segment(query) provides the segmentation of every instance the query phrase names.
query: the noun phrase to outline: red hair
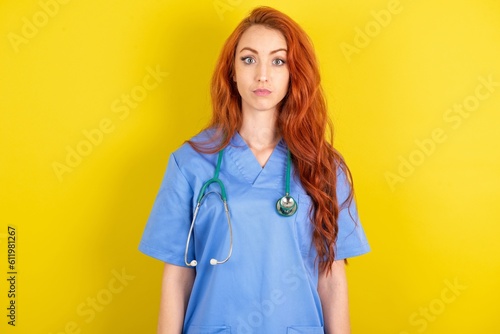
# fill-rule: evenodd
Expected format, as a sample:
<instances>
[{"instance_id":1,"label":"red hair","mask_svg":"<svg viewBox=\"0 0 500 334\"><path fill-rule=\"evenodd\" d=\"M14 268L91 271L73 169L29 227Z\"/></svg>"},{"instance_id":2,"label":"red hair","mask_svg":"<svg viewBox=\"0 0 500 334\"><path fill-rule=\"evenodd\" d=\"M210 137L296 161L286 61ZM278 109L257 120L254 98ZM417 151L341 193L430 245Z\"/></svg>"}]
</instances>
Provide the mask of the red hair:
<instances>
[{"instance_id":1,"label":"red hair","mask_svg":"<svg viewBox=\"0 0 500 334\"><path fill-rule=\"evenodd\" d=\"M313 46L309 38L299 25L286 15L270 7L257 7L236 28L226 41L218 60L212 79L211 91L213 114L208 128L216 129L214 136L210 142L219 144L210 148L203 143L188 142L199 152L214 153L227 146L235 133L242 125L241 100L236 84L233 80L234 74L235 51L242 34L252 25L261 25L281 32L287 43L287 60L290 76L288 92L278 107L279 114L277 122L278 129L291 152L292 160L303 187L314 203L309 215L314 228L312 240L317 251L320 269L329 272L335 259L335 247L338 230L337 221L340 209L336 194L337 172L339 168L347 175L351 184L351 175L340 154L333 147L333 126L329 118L325 98L321 87L319 70ZM352 201L353 193L352 186L348 198L344 204Z\"/></svg>"}]
</instances>

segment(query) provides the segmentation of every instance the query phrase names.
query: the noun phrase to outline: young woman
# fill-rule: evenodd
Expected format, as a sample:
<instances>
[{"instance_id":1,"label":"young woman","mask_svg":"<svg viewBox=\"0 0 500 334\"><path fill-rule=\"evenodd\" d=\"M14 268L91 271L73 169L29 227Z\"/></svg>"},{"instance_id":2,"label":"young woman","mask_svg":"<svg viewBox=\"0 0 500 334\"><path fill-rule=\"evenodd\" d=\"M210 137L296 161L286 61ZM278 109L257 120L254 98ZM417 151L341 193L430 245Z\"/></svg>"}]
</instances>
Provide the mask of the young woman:
<instances>
[{"instance_id":1,"label":"young woman","mask_svg":"<svg viewBox=\"0 0 500 334\"><path fill-rule=\"evenodd\" d=\"M369 247L358 219L348 170L342 158L327 139L326 132L330 124L313 47L304 31L289 17L269 7L259 7L241 22L224 45L213 76L212 87L213 116L210 125L171 155L169 165L139 247L142 252L165 262L163 277L158 333L271 333L327 333L342 334L350 332L347 285L343 260L368 252Z\"/></svg>"}]
</instances>

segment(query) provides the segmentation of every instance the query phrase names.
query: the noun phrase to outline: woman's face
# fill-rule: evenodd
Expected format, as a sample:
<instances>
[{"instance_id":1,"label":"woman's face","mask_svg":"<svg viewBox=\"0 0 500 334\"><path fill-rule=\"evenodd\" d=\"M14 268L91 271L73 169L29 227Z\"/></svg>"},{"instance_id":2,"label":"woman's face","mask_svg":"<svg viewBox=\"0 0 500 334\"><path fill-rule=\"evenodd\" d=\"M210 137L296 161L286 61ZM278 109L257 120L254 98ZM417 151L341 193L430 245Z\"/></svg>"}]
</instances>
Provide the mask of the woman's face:
<instances>
[{"instance_id":1,"label":"woman's face","mask_svg":"<svg viewBox=\"0 0 500 334\"><path fill-rule=\"evenodd\" d=\"M235 75L233 79L237 83L237 87L242 100L242 108L243 112L254 112L271 111L275 112L278 105L287 93L289 82L289 72L287 62L287 44L282 33L277 30L267 28L261 25L253 25L243 33L236 48L235 57Z\"/></svg>"}]
</instances>

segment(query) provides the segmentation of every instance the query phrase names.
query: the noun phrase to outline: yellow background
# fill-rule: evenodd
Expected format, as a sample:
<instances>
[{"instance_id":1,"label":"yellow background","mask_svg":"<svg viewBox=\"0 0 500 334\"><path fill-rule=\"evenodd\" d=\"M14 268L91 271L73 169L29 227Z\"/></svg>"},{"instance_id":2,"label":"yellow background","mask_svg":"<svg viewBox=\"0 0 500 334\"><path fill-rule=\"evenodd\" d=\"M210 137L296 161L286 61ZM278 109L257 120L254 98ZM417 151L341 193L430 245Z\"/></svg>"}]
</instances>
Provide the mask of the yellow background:
<instances>
[{"instance_id":1,"label":"yellow background","mask_svg":"<svg viewBox=\"0 0 500 334\"><path fill-rule=\"evenodd\" d=\"M0 5L0 198L1 207L0 246L0 333L154 333L160 292L161 263L139 253L136 249L166 166L169 153L198 131L209 118L209 81L220 47L233 28L255 6L265 4L283 10L303 26L314 42L321 65L324 86L336 128L336 142L353 172L360 214L373 251L368 255L351 260L348 270L353 333L499 333L500 223L499 195L500 181L500 3L494 0L442 1L253 1L249 0L191 1L67 1L44 0L38 1L3 1ZM7 326L7 225L17 226L17 327ZM68 150L78 148L87 155L73 161L74 169L67 166ZM452 108L469 102L470 113L459 118ZM122 99L126 94L136 96L127 108ZM156 82L147 74L157 68L161 73ZM89 146L84 131L94 133L94 144ZM493 80L489 91L480 81ZM442 131L438 139L431 137L434 130ZM68 168L56 173L54 164ZM107 130L100 139L95 129ZM427 144L426 154L416 141ZM389 182L388 175L400 177Z\"/></svg>"}]
</instances>

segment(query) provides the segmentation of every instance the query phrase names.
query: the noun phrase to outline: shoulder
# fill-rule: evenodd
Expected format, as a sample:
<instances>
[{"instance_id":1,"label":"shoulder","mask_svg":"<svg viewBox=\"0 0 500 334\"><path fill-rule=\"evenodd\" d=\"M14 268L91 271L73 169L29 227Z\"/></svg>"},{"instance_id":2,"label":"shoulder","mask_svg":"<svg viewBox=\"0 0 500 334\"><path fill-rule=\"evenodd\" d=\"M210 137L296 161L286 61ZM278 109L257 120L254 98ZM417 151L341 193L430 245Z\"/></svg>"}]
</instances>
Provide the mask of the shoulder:
<instances>
[{"instance_id":1,"label":"shoulder","mask_svg":"<svg viewBox=\"0 0 500 334\"><path fill-rule=\"evenodd\" d=\"M353 192L353 184L351 175L350 170L345 162L345 160L341 157L336 166L336 191L338 203L341 206L345 205L349 201L350 197Z\"/></svg>"},{"instance_id":2,"label":"shoulder","mask_svg":"<svg viewBox=\"0 0 500 334\"><path fill-rule=\"evenodd\" d=\"M172 154L178 162L187 160L204 155L204 153L200 152L195 149L191 143L203 143L207 142L211 139L213 131L209 129L201 132L191 138L183 143L179 148L175 150Z\"/></svg>"},{"instance_id":3,"label":"shoulder","mask_svg":"<svg viewBox=\"0 0 500 334\"><path fill-rule=\"evenodd\" d=\"M197 151L190 143L204 143L209 142L213 134L213 130L204 130L187 141L171 154L171 158L169 163L175 163L184 175L195 174L204 168L205 165L212 166L216 158L216 154L205 153Z\"/></svg>"}]
</instances>

